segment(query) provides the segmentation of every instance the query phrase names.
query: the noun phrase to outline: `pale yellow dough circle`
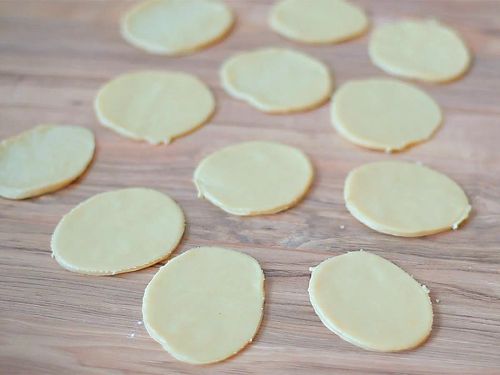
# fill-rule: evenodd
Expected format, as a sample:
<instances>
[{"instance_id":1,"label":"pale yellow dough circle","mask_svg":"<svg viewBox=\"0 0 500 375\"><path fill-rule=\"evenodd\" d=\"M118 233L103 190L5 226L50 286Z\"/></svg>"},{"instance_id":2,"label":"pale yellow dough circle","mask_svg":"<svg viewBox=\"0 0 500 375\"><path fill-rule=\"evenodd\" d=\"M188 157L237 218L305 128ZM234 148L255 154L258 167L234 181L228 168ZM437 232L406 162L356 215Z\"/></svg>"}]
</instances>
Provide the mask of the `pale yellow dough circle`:
<instances>
[{"instance_id":1,"label":"pale yellow dough circle","mask_svg":"<svg viewBox=\"0 0 500 375\"><path fill-rule=\"evenodd\" d=\"M164 349L178 360L193 364L205 364L221 361L237 353L253 340L262 319L264 299L264 274L259 264L254 258L242 253L218 247L200 247L188 251L170 261L158 271L145 290L142 308L144 323L150 336L162 345Z\"/></svg>"},{"instance_id":2,"label":"pale yellow dough circle","mask_svg":"<svg viewBox=\"0 0 500 375\"><path fill-rule=\"evenodd\" d=\"M364 11L360 8L346 1L340 0L284 0L277 3L272 9L270 17L270 24L273 29L280 34L290 39L301 42L310 43L336 43L348 40L356 37L365 32L368 26L368 19Z\"/></svg>"},{"instance_id":3,"label":"pale yellow dough circle","mask_svg":"<svg viewBox=\"0 0 500 375\"><path fill-rule=\"evenodd\" d=\"M138 270L147 267L164 259L176 248L183 234L185 226L184 214L179 206L169 197L157 191L144 188L127 188L98 194L81 203L64 216L58 224L53 234L51 244L53 256L62 267L74 272L93 275L110 275Z\"/></svg>"},{"instance_id":4,"label":"pale yellow dough circle","mask_svg":"<svg viewBox=\"0 0 500 375\"><path fill-rule=\"evenodd\" d=\"M22 199L36 196L55 191L69 184L83 173L91 161L95 150L95 144L94 137L91 131L85 128L76 126L41 125L15 136L4 140L0 143L0 196L11 199Z\"/></svg>"},{"instance_id":5,"label":"pale yellow dough circle","mask_svg":"<svg viewBox=\"0 0 500 375\"><path fill-rule=\"evenodd\" d=\"M212 44L224 37L230 30L234 21L232 13L224 2L216 0L150 0L142 3L135 7L126 14L122 20L121 29L122 35L129 43L150 53L170 55L180 55L192 52Z\"/></svg>"},{"instance_id":6,"label":"pale yellow dough circle","mask_svg":"<svg viewBox=\"0 0 500 375\"><path fill-rule=\"evenodd\" d=\"M374 64L386 72L403 77L434 82L447 82L460 77L466 72L471 62L471 57L467 47L456 32L452 29L433 20L408 20L380 26L373 32L369 46L370 57Z\"/></svg>"},{"instance_id":7,"label":"pale yellow dough circle","mask_svg":"<svg viewBox=\"0 0 500 375\"><path fill-rule=\"evenodd\" d=\"M233 145L213 153L201 161L194 173L194 182L198 190L199 196L205 198L228 213L245 216L276 213L287 209L295 205L307 192L313 180L313 167L307 156L301 151L293 147L273 142L253 141Z\"/></svg>"},{"instance_id":8,"label":"pale yellow dough circle","mask_svg":"<svg viewBox=\"0 0 500 375\"><path fill-rule=\"evenodd\" d=\"M388 152L401 150L409 146L423 141L431 137L442 121L442 114L439 106L429 95L412 85L392 79L373 78L369 79L349 81L338 89L333 97L331 110L332 122L340 134L355 144L372 149L383 150Z\"/></svg>"},{"instance_id":9,"label":"pale yellow dough circle","mask_svg":"<svg viewBox=\"0 0 500 375\"><path fill-rule=\"evenodd\" d=\"M123 75L110 81L101 88L95 100L95 109L97 117L102 125L109 128L126 137L136 140L144 140L152 144L169 143L173 139L192 131L206 122L215 110L215 100L208 87L194 76L180 72L160 71L142 71Z\"/></svg>"},{"instance_id":10,"label":"pale yellow dough circle","mask_svg":"<svg viewBox=\"0 0 500 375\"><path fill-rule=\"evenodd\" d=\"M221 70L221 77L222 83L227 92L233 96L244 101L263 112L274 113L286 113L307 110L318 106L328 99L333 89L332 79L329 70L323 63L305 54L288 49L278 48L264 48L248 52L241 53L231 58L224 63Z\"/></svg>"},{"instance_id":11,"label":"pale yellow dough circle","mask_svg":"<svg viewBox=\"0 0 500 375\"><path fill-rule=\"evenodd\" d=\"M400 351L413 348L424 342L431 332L433 319L432 305L426 287L421 285L399 267L381 257L365 251L356 251L327 259L313 269L309 285L309 293L311 304L325 326L343 339L357 346L368 350L388 352Z\"/></svg>"},{"instance_id":12,"label":"pale yellow dough circle","mask_svg":"<svg viewBox=\"0 0 500 375\"><path fill-rule=\"evenodd\" d=\"M451 229L456 229L468 216L471 209L467 197L461 187L448 177L427 167L414 163L394 161L385 161L366 164L351 171L345 181L344 196L347 208L354 217L369 227L379 232L404 237L415 237L428 235Z\"/></svg>"}]
</instances>

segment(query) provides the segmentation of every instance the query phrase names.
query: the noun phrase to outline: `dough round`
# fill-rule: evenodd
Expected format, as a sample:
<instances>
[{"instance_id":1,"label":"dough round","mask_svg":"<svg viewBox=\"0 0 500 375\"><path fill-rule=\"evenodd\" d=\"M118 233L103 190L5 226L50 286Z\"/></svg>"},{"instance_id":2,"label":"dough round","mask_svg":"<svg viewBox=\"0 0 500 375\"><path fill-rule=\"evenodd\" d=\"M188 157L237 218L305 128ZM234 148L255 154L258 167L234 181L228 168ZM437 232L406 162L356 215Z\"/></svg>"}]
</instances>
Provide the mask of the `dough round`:
<instances>
[{"instance_id":1,"label":"dough round","mask_svg":"<svg viewBox=\"0 0 500 375\"><path fill-rule=\"evenodd\" d=\"M95 150L95 144L94 137L91 131L83 127L73 126L40 125L16 136L5 140L0 143L0 196L11 199L23 199L55 191L69 184L83 173L91 161Z\"/></svg>"},{"instance_id":2,"label":"dough round","mask_svg":"<svg viewBox=\"0 0 500 375\"><path fill-rule=\"evenodd\" d=\"M332 99L332 121L339 133L355 144L372 149L389 151L401 150L411 145L425 140L431 137L442 121L441 111L437 103L424 92L412 85L392 79L367 79L348 82L339 88Z\"/></svg>"},{"instance_id":3,"label":"dough round","mask_svg":"<svg viewBox=\"0 0 500 375\"><path fill-rule=\"evenodd\" d=\"M452 180L444 175L424 166L413 163L393 161L386 161L366 164L351 171L345 181L344 196L347 208L354 217L369 227L379 232L404 237L415 237L429 235L451 229L457 229L460 223L468 217L471 207L463 190Z\"/></svg>"},{"instance_id":4,"label":"dough round","mask_svg":"<svg viewBox=\"0 0 500 375\"><path fill-rule=\"evenodd\" d=\"M205 198L228 213L245 216L276 213L287 209L293 206L306 194L313 180L313 167L306 155L298 149L274 142L254 141L232 145L210 155L200 162L194 174L194 182L198 190L198 195Z\"/></svg>"},{"instance_id":5,"label":"dough round","mask_svg":"<svg viewBox=\"0 0 500 375\"><path fill-rule=\"evenodd\" d=\"M145 268L166 258L177 246L183 234L185 226L184 216L180 207L169 197L157 191L143 188L130 188L98 194L81 203L64 216L58 224L53 234L51 244L53 255L61 266L73 272L95 275L112 275Z\"/></svg>"},{"instance_id":6,"label":"dough round","mask_svg":"<svg viewBox=\"0 0 500 375\"><path fill-rule=\"evenodd\" d=\"M343 339L359 347L369 350L388 352L400 351L413 348L424 342L431 332L433 319L432 305L426 287L421 285L399 267L381 257L365 251L357 251L329 258L313 269L309 285L309 293L311 304L325 326Z\"/></svg>"},{"instance_id":7,"label":"dough round","mask_svg":"<svg viewBox=\"0 0 500 375\"><path fill-rule=\"evenodd\" d=\"M259 264L254 258L242 253L218 247L200 247L188 251L170 261L158 271L145 290L142 308L144 323L150 336L158 342L173 356L181 361L193 364L205 364L221 361L237 353L253 340L262 319L264 299L264 274Z\"/></svg>"},{"instance_id":8,"label":"dough round","mask_svg":"<svg viewBox=\"0 0 500 375\"><path fill-rule=\"evenodd\" d=\"M215 0L151 0L142 3L135 7L123 17L121 30L124 38L133 45L154 54L177 55L189 53L207 46L223 38L230 30L234 21L231 11L223 2Z\"/></svg>"},{"instance_id":9,"label":"dough round","mask_svg":"<svg viewBox=\"0 0 500 375\"><path fill-rule=\"evenodd\" d=\"M413 21L408 20L380 26L372 35L369 46L369 52L371 59L376 66L389 73L404 77L434 82L446 82L457 78L464 74L470 65L471 58L467 47L455 31L433 20Z\"/></svg>"},{"instance_id":10,"label":"dough round","mask_svg":"<svg viewBox=\"0 0 500 375\"><path fill-rule=\"evenodd\" d=\"M215 108L215 101L212 94L205 84L192 75L179 72L142 71L123 75L105 84L100 90L95 101L95 108L97 116L102 125L107 127L126 137L137 140L145 140L152 144L169 143L172 139L190 132L205 123L213 113Z\"/></svg>"},{"instance_id":11,"label":"dough round","mask_svg":"<svg viewBox=\"0 0 500 375\"><path fill-rule=\"evenodd\" d=\"M270 17L270 24L273 29L280 34L290 39L301 42L310 43L336 43L348 40L356 37L365 32L368 26L368 19L364 11L360 8L346 1L340 0L284 0L279 2L273 7Z\"/></svg>"},{"instance_id":12,"label":"dough round","mask_svg":"<svg viewBox=\"0 0 500 375\"><path fill-rule=\"evenodd\" d=\"M287 49L277 48L265 48L239 54L226 61L221 70L222 83L227 92L237 98L245 101L261 111L271 113L286 113L306 110L316 107L324 102L330 97L333 87L331 76L327 67L322 63L302 53Z\"/></svg>"}]
</instances>

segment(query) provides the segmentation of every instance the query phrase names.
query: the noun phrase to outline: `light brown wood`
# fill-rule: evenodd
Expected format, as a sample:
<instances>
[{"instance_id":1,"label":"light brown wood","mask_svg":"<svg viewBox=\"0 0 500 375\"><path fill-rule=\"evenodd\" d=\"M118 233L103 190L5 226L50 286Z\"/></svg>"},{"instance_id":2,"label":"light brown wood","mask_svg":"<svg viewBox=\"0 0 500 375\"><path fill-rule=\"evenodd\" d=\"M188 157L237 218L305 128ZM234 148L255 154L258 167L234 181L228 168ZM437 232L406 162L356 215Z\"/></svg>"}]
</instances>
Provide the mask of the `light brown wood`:
<instances>
[{"instance_id":1,"label":"light brown wood","mask_svg":"<svg viewBox=\"0 0 500 375\"><path fill-rule=\"evenodd\" d=\"M370 63L367 53L367 36L336 46L309 46L292 43L273 33L265 24L271 2L262 0L227 0L239 18L234 30L224 41L196 54L178 58L151 56L126 44L119 35L118 18L133 2L120 0L104 1L2 0L0 6L0 138L10 137L39 123L67 123L90 127L97 135L97 154L87 174L64 190L35 199L20 201L0 200L0 373L5 374L251 374L360 374L500 374L500 16L500 1L406 0L354 1L369 10L375 24L407 17L435 17L458 29L474 52L475 64L465 79L446 85L419 85L435 97L445 111L446 121L431 141L394 156L362 150L341 139L330 124L328 105L303 114L269 116L227 96L218 82L218 68L223 60L238 51L266 45L288 46L305 51L327 63L335 73L337 81L384 74ZM218 245L240 250L256 257L266 271L266 300L264 321L254 343L231 360L212 366L196 367L177 362L150 338L140 323L142 291L160 266L113 277L86 277L63 270L50 256L50 236L61 216L78 203L96 193L128 186L148 186L169 194L183 206L189 223L186 235L174 256L197 245ZM362 247L393 261L431 289L436 321L429 341L416 350L395 354L367 352L341 340L323 326L308 302L309 268L329 257ZM466 191L474 208L471 218L460 230L418 239L397 238L376 233L358 222L346 211L341 193L347 171L365 162L385 159L418 160L454 178ZM191 180L195 165L208 153L235 142L253 139L277 140L302 148L313 160L318 176L310 193L300 205L281 214L249 218L234 217L198 198ZM152 68L181 70L194 73L207 82L217 95L218 109L210 124L172 144L156 147L128 140L98 125L92 107L94 95L103 83L122 72Z\"/></svg>"}]
</instances>

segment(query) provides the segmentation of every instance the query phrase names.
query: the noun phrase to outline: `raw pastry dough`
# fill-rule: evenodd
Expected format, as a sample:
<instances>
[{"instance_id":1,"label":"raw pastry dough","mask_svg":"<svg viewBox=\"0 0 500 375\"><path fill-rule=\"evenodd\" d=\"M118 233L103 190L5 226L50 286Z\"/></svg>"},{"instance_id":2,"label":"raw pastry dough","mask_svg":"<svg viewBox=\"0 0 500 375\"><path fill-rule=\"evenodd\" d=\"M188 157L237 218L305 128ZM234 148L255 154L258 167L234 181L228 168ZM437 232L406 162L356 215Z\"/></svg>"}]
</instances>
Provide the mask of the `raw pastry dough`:
<instances>
[{"instance_id":1,"label":"raw pastry dough","mask_svg":"<svg viewBox=\"0 0 500 375\"><path fill-rule=\"evenodd\" d=\"M343 339L355 345L368 350L391 352L414 348L426 340L432 329L433 316L431 300L428 295L428 289L417 282L408 274L392 263L374 254L363 251L356 251L327 259L313 269L309 286L309 293L311 304L325 326Z\"/></svg>"},{"instance_id":2,"label":"raw pastry dough","mask_svg":"<svg viewBox=\"0 0 500 375\"><path fill-rule=\"evenodd\" d=\"M433 20L417 21L408 20L381 26L374 31L369 44L369 53L373 63L386 72L404 77L434 82L446 82L457 78L464 74L470 65L471 58L467 47L455 31Z\"/></svg>"},{"instance_id":3,"label":"raw pastry dough","mask_svg":"<svg viewBox=\"0 0 500 375\"><path fill-rule=\"evenodd\" d=\"M188 251L170 261L158 271L145 290L142 309L144 322L150 336L162 345L169 353L180 361L196 364L205 364L221 361L237 353L253 340L262 319L264 299L264 274L259 264L254 258L242 253L218 247L200 247Z\"/></svg>"},{"instance_id":4,"label":"raw pastry dough","mask_svg":"<svg viewBox=\"0 0 500 375\"><path fill-rule=\"evenodd\" d=\"M126 137L137 140L145 140L152 144L169 143L172 139L190 132L207 121L214 111L215 107L215 101L212 94L205 84L192 75L179 72L157 71L142 71L123 75L109 82L100 89L95 101L95 110L100 123Z\"/></svg>"},{"instance_id":5,"label":"raw pastry dough","mask_svg":"<svg viewBox=\"0 0 500 375\"><path fill-rule=\"evenodd\" d=\"M83 127L71 126L41 125L16 136L5 140L0 143L0 196L12 199L22 199L40 195L57 190L69 184L83 173L92 159L95 148L94 136L91 131Z\"/></svg>"},{"instance_id":6,"label":"raw pastry dough","mask_svg":"<svg viewBox=\"0 0 500 375\"><path fill-rule=\"evenodd\" d=\"M176 55L189 53L214 43L224 37L230 30L234 21L233 15L229 9L223 2L215 0L150 0L140 4L127 13L123 19L121 29L123 37L134 46L155 54Z\"/></svg>"},{"instance_id":7,"label":"raw pastry dough","mask_svg":"<svg viewBox=\"0 0 500 375\"><path fill-rule=\"evenodd\" d=\"M379 232L397 236L414 237L429 235L451 229L455 229L468 217L471 207L463 190L452 180L444 175L424 166L412 163L393 161L385 161L366 164L351 171L345 182L344 195L346 206L352 215L367 226Z\"/></svg>"},{"instance_id":8,"label":"raw pastry dough","mask_svg":"<svg viewBox=\"0 0 500 375\"><path fill-rule=\"evenodd\" d=\"M441 111L437 103L424 92L412 85L396 80L380 78L350 81L339 88L334 95L332 102L332 121L339 133L352 142L358 145L373 149L391 151L404 149L408 146L429 139L440 124L442 119Z\"/></svg>"},{"instance_id":9,"label":"raw pastry dough","mask_svg":"<svg viewBox=\"0 0 500 375\"><path fill-rule=\"evenodd\" d=\"M201 161L194 173L194 182L198 190L199 196L206 198L215 205L227 212L236 215L254 215L275 213L291 207L297 203L307 192L312 182L313 176L313 168L308 158L302 151L289 146L273 142L253 141L229 146L210 155Z\"/></svg>"},{"instance_id":10,"label":"raw pastry dough","mask_svg":"<svg viewBox=\"0 0 500 375\"><path fill-rule=\"evenodd\" d=\"M164 259L176 248L183 234L185 226L184 215L180 207L169 197L157 191L144 188L130 188L98 194L81 203L64 216L58 224L53 234L51 244L53 255L59 264L68 270L84 274L101 275L110 275L138 270L147 267Z\"/></svg>"},{"instance_id":11,"label":"raw pastry dough","mask_svg":"<svg viewBox=\"0 0 500 375\"><path fill-rule=\"evenodd\" d=\"M360 35L368 28L368 20L364 11L360 8L344 0L284 0L279 2L273 7L270 17L270 24L273 29L280 34L295 41L310 43L336 43L348 40Z\"/></svg>"},{"instance_id":12,"label":"raw pastry dough","mask_svg":"<svg viewBox=\"0 0 500 375\"><path fill-rule=\"evenodd\" d=\"M287 49L277 48L265 48L239 54L226 61L221 70L222 84L228 93L239 99L243 100L261 111L272 113L284 113L307 110L316 107L328 99L333 89L333 84L328 68L322 63L302 53Z\"/></svg>"}]
</instances>

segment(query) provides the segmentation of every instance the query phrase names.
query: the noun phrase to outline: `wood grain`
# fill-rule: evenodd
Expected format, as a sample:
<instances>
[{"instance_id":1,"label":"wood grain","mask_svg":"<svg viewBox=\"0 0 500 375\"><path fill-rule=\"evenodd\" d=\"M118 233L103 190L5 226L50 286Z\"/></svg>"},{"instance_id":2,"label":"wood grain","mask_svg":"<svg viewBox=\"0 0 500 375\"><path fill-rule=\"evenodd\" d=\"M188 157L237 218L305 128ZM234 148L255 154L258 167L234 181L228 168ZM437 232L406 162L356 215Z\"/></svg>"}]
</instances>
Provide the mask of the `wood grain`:
<instances>
[{"instance_id":1,"label":"wood grain","mask_svg":"<svg viewBox=\"0 0 500 375\"><path fill-rule=\"evenodd\" d=\"M375 25L408 16L438 18L459 30L475 54L472 71L462 80L448 85L422 85L443 107L447 120L431 141L394 156L359 149L340 138L329 123L328 105L304 114L275 116L263 114L223 93L216 73L222 61L238 51L266 45L290 46L307 52L330 65L338 81L384 74L370 63L367 54L367 36L336 46L305 46L286 41L267 28L266 17L272 2L261 0L227 0L239 18L234 31L221 43L194 55L172 58L148 55L126 44L119 35L118 18L133 2L117 0L101 1L0 0L0 138L8 137L41 123L67 123L90 127L97 135L97 155L88 172L67 189L35 199L20 201L0 200L0 373L5 374L324 374L500 374L500 129L500 1L404 0L354 1L368 9ZM212 366L194 367L176 361L148 336L140 322L142 291L159 267L113 277L85 277L63 270L50 256L49 238L57 222L74 205L96 193L127 186L149 186L169 194L185 208L189 228L175 255L197 245L219 245L243 251L257 258L265 270L267 298L264 321L255 342L231 360ZM307 300L308 268L331 256L360 248L370 250L398 264L431 289L436 319L430 341L416 350L397 354L367 352L343 341L323 326ZM419 239L402 239L376 233L356 221L345 209L342 197L343 181L349 170L365 162L385 159L418 160L452 177L466 190L473 207L473 215L461 230ZM318 175L311 192L300 206L278 215L244 218L229 215L197 197L190 177L198 161L212 151L235 142L253 139L278 140L301 148L312 158ZM119 73L150 68L183 70L198 75L215 91L219 109L210 124L168 146L154 147L125 139L97 125L91 104L98 87Z\"/></svg>"}]
</instances>

